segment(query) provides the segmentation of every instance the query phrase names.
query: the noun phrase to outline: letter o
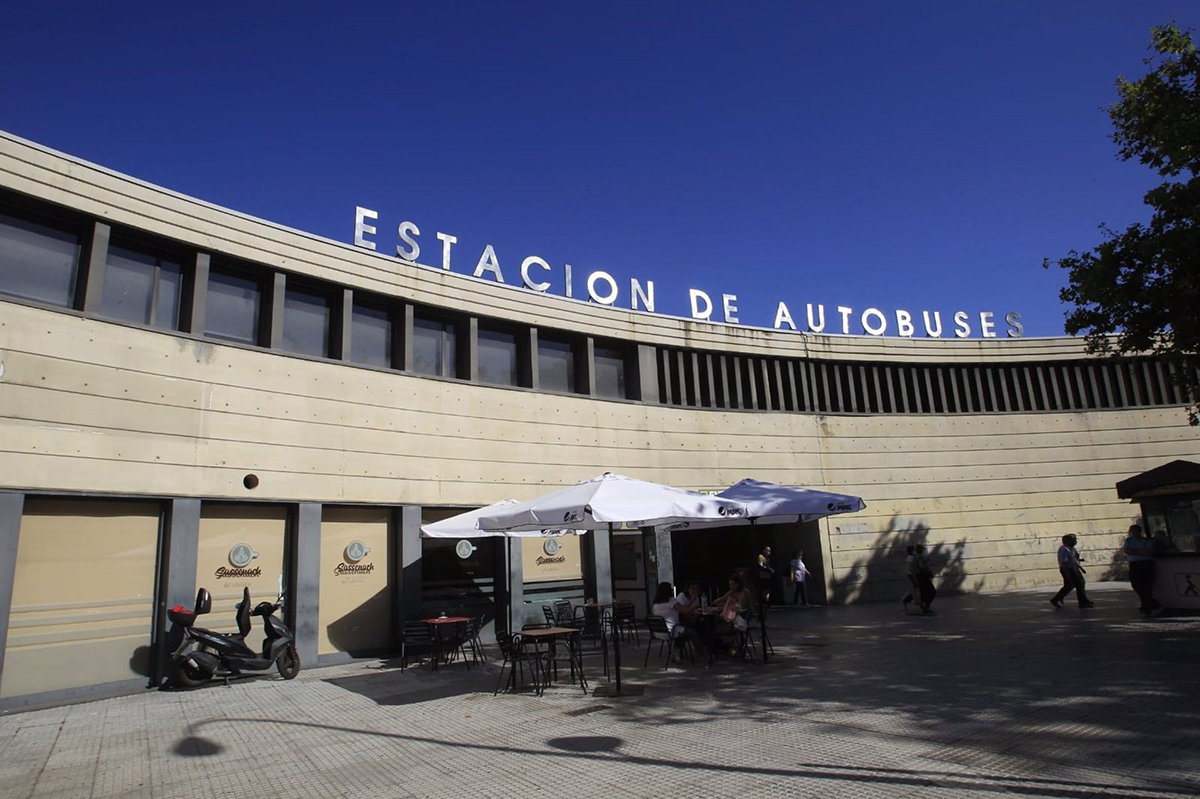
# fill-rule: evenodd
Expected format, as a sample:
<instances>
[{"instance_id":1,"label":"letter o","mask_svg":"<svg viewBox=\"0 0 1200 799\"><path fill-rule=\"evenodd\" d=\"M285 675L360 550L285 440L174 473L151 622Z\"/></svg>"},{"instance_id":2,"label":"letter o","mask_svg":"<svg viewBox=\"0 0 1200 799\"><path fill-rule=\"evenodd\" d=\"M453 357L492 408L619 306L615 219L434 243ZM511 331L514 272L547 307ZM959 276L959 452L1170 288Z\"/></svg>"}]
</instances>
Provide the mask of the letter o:
<instances>
[{"instance_id":1,"label":"letter o","mask_svg":"<svg viewBox=\"0 0 1200 799\"><path fill-rule=\"evenodd\" d=\"M875 308L867 308L862 313L860 321L865 332L873 336L880 336L886 331L887 325L887 319L881 311ZM868 322L869 317L874 317L878 319L878 326L872 327Z\"/></svg>"},{"instance_id":2,"label":"letter o","mask_svg":"<svg viewBox=\"0 0 1200 799\"><path fill-rule=\"evenodd\" d=\"M587 281L587 289L590 299L602 305L611 305L616 301L618 294L618 287L613 277L605 271L595 271L590 274ZM601 280L606 281L609 287L609 291L604 297L598 296L595 290L595 284Z\"/></svg>"}]
</instances>

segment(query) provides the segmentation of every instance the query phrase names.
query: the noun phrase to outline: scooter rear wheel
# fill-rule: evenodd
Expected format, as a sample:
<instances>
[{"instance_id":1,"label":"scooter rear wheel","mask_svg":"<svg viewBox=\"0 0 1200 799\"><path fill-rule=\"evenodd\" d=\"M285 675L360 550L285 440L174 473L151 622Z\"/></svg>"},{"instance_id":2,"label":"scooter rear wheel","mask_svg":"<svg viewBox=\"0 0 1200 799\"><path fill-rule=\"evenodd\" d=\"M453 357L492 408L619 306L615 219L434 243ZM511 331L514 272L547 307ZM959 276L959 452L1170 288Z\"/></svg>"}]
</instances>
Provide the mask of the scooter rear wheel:
<instances>
[{"instance_id":1,"label":"scooter rear wheel","mask_svg":"<svg viewBox=\"0 0 1200 799\"><path fill-rule=\"evenodd\" d=\"M194 688L204 685L210 681L213 675L206 669L190 665L188 661L189 654L194 651L201 651L202 647L197 643L190 646L180 655L176 662L176 676L178 686L186 688Z\"/></svg>"},{"instance_id":2,"label":"scooter rear wheel","mask_svg":"<svg viewBox=\"0 0 1200 799\"><path fill-rule=\"evenodd\" d=\"M286 680L292 680L299 672L301 667L299 658L294 645L289 645L279 656L276 661L276 667L281 677Z\"/></svg>"}]
</instances>

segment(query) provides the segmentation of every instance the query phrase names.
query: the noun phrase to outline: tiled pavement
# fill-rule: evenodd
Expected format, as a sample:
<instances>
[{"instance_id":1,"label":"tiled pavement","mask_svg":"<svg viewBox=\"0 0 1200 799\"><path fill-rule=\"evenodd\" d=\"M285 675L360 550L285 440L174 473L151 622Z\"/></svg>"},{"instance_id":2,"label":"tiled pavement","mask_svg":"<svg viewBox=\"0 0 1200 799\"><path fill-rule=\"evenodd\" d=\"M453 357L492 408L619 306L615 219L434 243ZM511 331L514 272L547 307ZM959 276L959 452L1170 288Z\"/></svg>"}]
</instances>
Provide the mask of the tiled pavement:
<instances>
[{"instance_id":1,"label":"tiled pavement","mask_svg":"<svg viewBox=\"0 0 1200 799\"><path fill-rule=\"evenodd\" d=\"M1094 590L1095 610L1052 609L1045 592L942 598L937 617L903 616L898 604L789 610L772 615L776 657L769 663L641 669L642 652L625 649L625 681L645 686L642 697L601 698L561 685L543 695L492 695L497 669L400 670L389 662L371 661L303 671L294 682L258 678L191 691L163 691L0 717L0 796L293 797L483 797L778 796L866 797L893 796L1179 797L1200 795L1199 617L1140 619L1127 585Z\"/></svg>"}]
</instances>

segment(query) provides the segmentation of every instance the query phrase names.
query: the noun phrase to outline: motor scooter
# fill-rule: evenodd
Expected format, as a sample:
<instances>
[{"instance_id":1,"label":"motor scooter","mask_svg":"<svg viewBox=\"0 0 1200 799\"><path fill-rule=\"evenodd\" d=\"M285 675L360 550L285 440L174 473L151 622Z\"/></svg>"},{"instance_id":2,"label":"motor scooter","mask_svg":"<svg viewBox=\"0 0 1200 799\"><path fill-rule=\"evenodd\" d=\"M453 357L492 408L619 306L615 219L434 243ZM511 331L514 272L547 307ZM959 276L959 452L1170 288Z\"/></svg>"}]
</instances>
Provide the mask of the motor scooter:
<instances>
[{"instance_id":1,"label":"motor scooter","mask_svg":"<svg viewBox=\"0 0 1200 799\"><path fill-rule=\"evenodd\" d=\"M172 655L173 681L181 687L195 687L205 684L214 676L222 677L228 686L228 678L247 672L262 672L275 667L285 680L293 679L301 669L295 645L294 635L284 623L273 615L280 607L280 602L261 602L251 610L249 588L245 587L242 602L237 605L236 617L239 633L225 634L193 626L197 617L211 612L211 593L203 587L198 590L194 611L178 605L167 612L173 625L172 634L181 638ZM251 616L262 616L266 636L261 654L246 646L245 638L251 633Z\"/></svg>"}]
</instances>

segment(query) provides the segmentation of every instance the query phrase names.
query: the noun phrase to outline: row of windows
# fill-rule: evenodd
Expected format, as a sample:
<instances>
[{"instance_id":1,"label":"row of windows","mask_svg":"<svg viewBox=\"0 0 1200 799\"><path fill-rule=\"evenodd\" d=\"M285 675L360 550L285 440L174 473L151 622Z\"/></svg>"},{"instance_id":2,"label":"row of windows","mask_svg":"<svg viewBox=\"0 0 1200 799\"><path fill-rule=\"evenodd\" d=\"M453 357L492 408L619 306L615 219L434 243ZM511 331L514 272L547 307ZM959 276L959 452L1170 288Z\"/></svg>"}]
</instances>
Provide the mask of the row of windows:
<instances>
[{"instance_id":1,"label":"row of windows","mask_svg":"<svg viewBox=\"0 0 1200 799\"><path fill-rule=\"evenodd\" d=\"M274 272L264 267L186 251L83 219L42 214L0 200L0 294L93 313L100 317L169 330L191 332L222 341L275 348L290 353L446 378L471 379L490 384L627 399L636 384L626 376L633 363L625 346L562 331L537 330L421 307Z\"/></svg>"},{"instance_id":2,"label":"row of windows","mask_svg":"<svg viewBox=\"0 0 1200 799\"><path fill-rule=\"evenodd\" d=\"M734 355L660 347L658 351L659 396L664 403L675 406L820 413L990 413L995 412L1085 410L1186 404L1187 399L1175 381L1177 365L1150 358L972 365L950 364L912 365L889 363L833 362Z\"/></svg>"},{"instance_id":3,"label":"row of windows","mask_svg":"<svg viewBox=\"0 0 1200 799\"><path fill-rule=\"evenodd\" d=\"M132 323L298 354L426 375L621 399L642 399L642 384L655 385L630 344L600 341L571 332L536 329L404 303L276 272L264 267L198 253L64 212L37 208L0 194L0 293ZM972 413L1075 410L1187 404L1172 374L1177 366L1153 359L1087 360L1044 363L913 365L890 363L852 363L739 355L660 347L654 363L659 403L683 407L817 413Z\"/></svg>"}]
</instances>

